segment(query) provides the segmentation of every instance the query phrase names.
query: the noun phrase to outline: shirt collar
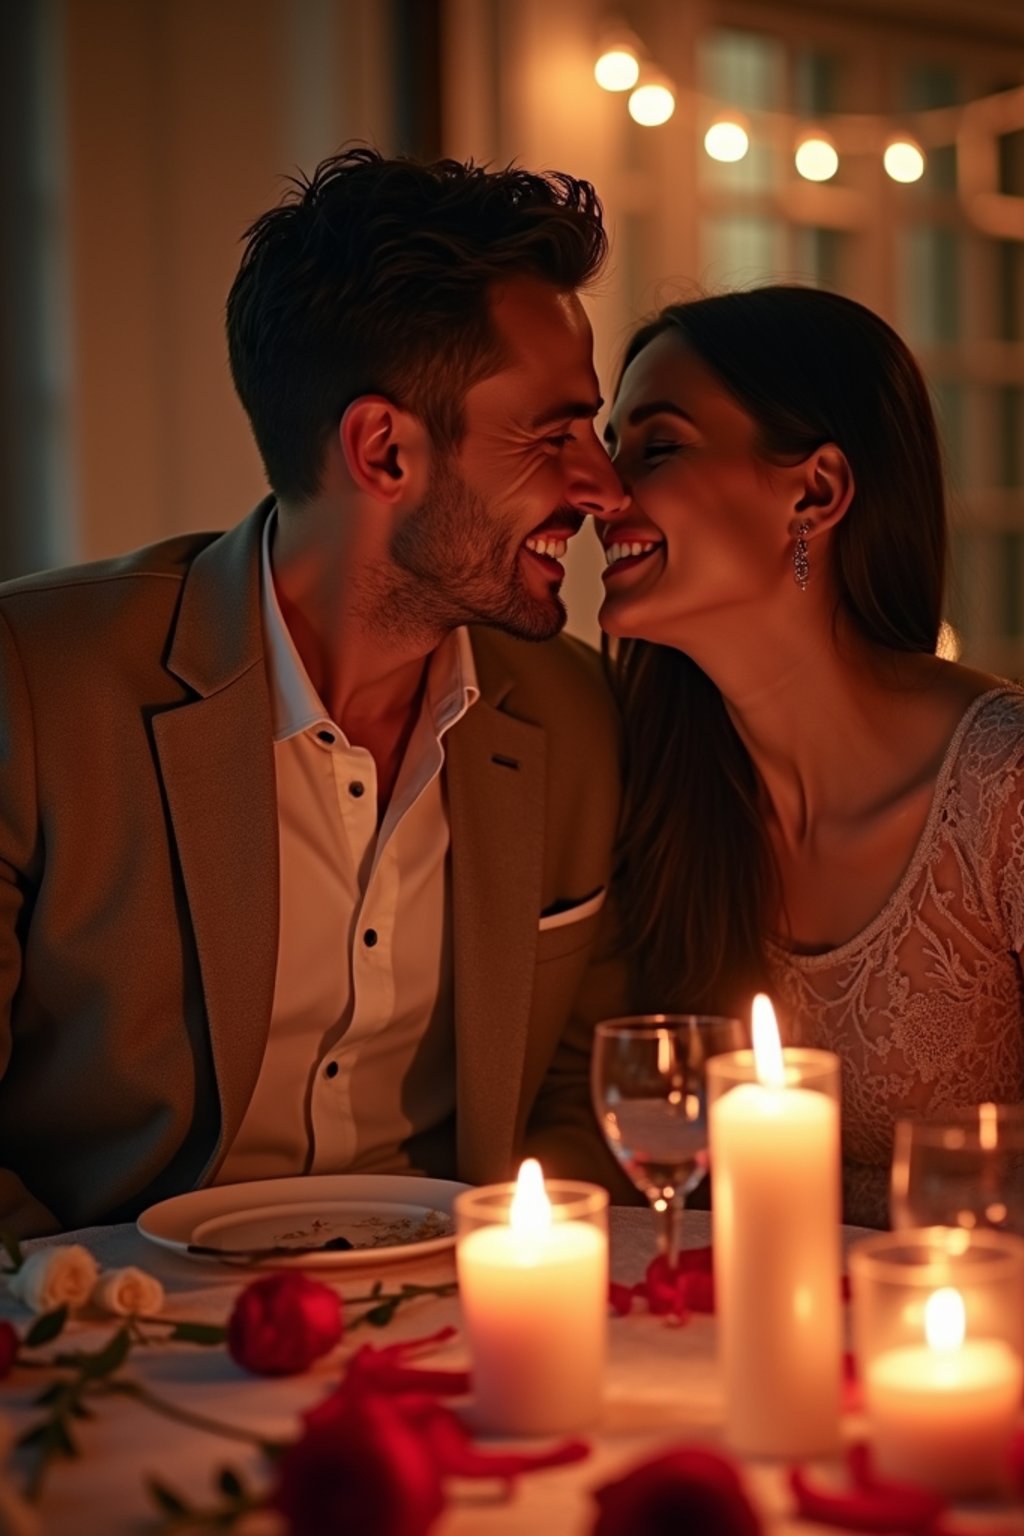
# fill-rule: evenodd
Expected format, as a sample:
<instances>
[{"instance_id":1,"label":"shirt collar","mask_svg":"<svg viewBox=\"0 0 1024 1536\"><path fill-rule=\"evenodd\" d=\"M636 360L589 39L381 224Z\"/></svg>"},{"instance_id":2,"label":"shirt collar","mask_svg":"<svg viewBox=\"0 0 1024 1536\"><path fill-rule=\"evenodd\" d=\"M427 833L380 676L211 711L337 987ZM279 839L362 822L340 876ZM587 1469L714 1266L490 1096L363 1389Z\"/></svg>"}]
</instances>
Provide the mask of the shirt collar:
<instances>
[{"instance_id":1,"label":"shirt collar","mask_svg":"<svg viewBox=\"0 0 1024 1536\"><path fill-rule=\"evenodd\" d=\"M335 725L311 682L280 609L273 578L270 549L277 514L275 509L265 521L262 538L261 563L261 602L274 740L283 741L316 725ZM461 627L447 634L432 654L428 665L425 706L439 740L481 696L471 642L467 628Z\"/></svg>"}]
</instances>

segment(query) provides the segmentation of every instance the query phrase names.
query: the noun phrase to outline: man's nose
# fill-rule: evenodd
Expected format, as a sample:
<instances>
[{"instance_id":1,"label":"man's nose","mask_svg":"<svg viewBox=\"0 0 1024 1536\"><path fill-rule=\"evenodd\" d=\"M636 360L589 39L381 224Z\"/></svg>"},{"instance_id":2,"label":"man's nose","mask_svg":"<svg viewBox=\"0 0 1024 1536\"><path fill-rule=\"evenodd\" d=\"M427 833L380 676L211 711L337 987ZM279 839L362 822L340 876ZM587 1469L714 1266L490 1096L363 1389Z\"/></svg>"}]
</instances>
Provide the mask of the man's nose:
<instances>
[{"instance_id":1,"label":"man's nose","mask_svg":"<svg viewBox=\"0 0 1024 1536\"><path fill-rule=\"evenodd\" d=\"M600 521L607 521L621 514L629 504L630 496L621 481L613 463L597 437L594 433L581 460L571 490L571 499L574 506L585 515L589 515Z\"/></svg>"}]
</instances>

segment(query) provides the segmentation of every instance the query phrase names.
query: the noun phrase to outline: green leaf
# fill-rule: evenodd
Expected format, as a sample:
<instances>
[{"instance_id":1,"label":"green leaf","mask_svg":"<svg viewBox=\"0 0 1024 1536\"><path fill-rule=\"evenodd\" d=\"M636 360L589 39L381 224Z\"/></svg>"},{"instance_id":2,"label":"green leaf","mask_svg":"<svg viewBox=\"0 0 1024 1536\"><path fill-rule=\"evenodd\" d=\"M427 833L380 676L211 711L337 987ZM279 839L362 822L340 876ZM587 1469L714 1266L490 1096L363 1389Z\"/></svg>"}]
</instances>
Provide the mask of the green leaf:
<instances>
[{"instance_id":1,"label":"green leaf","mask_svg":"<svg viewBox=\"0 0 1024 1536\"><path fill-rule=\"evenodd\" d=\"M24 1265L24 1253L17 1238L9 1232L0 1230L0 1244L11 1261L13 1272L17 1271Z\"/></svg>"},{"instance_id":2,"label":"green leaf","mask_svg":"<svg viewBox=\"0 0 1024 1536\"><path fill-rule=\"evenodd\" d=\"M31 1348L48 1343L60 1335L66 1323L68 1315L68 1306L62 1306L52 1311L43 1314L36 1318L22 1342L25 1346Z\"/></svg>"},{"instance_id":3,"label":"green leaf","mask_svg":"<svg viewBox=\"0 0 1024 1536\"><path fill-rule=\"evenodd\" d=\"M16 1445L21 1448L27 1448L40 1443L49 1436L50 1421L48 1420L23 1430L16 1440Z\"/></svg>"},{"instance_id":4,"label":"green leaf","mask_svg":"<svg viewBox=\"0 0 1024 1536\"><path fill-rule=\"evenodd\" d=\"M183 1499L164 1484L152 1477L147 1477L146 1482L147 1489L150 1495L162 1512L176 1519L180 1519L189 1516L191 1512L190 1507Z\"/></svg>"},{"instance_id":5,"label":"green leaf","mask_svg":"<svg viewBox=\"0 0 1024 1536\"><path fill-rule=\"evenodd\" d=\"M96 1379L114 1374L124 1362L131 1349L130 1329L125 1325L118 1328L104 1347L93 1354L84 1354L81 1358L81 1370L83 1375L91 1379Z\"/></svg>"},{"instance_id":6,"label":"green leaf","mask_svg":"<svg viewBox=\"0 0 1024 1536\"><path fill-rule=\"evenodd\" d=\"M383 1327L390 1323L394 1315L396 1307L396 1299L391 1299L374 1307L364 1314L364 1320L372 1326L377 1327Z\"/></svg>"},{"instance_id":7,"label":"green leaf","mask_svg":"<svg viewBox=\"0 0 1024 1536\"><path fill-rule=\"evenodd\" d=\"M172 1340L210 1346L224 1344L228 1331L224 1326L194 1322L179 1322L174 1324L171 1333L167 1336Z\"/></svg>"},{"instance_id":8,"label":"green leaf","mask_svg":"<svg viewBox=\"0 0 1024 1536\"><path fill-rule=\"evenodd\" d=\"M218 1478L218 1486L221 1492L228 1498L232 1500L238 1500L244 1496L244 1486L238 1474L231 1467L223 1467L220 1472Z\"/></svg>"}]
</instances>

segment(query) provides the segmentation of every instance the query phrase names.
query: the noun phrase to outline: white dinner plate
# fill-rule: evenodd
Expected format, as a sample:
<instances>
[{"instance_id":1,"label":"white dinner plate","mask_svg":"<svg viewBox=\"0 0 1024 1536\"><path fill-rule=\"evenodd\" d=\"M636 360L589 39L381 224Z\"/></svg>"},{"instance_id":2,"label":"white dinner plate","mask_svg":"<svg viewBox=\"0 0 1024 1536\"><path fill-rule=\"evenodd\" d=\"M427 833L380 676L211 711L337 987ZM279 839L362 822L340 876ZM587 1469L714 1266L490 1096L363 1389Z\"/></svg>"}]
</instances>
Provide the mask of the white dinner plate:
<instances>
[{"instance_id":1,"label":"white dinner plate","mask_svg":"<svg viewBox=\"0 0 1024 1536\"><path fill-rule=\"evenodd\" d=\"M410 1176L364 1175L310 1175L204 1188L162 1201L144 1211L137 1220L138 1231L150 1241L191 1258L269 1265L293 1264L306 1268L332 1268L392 1262L425 1256L449 1248L454 1242L454 1200L467 1184ZM322 1243L345 1238L352 1247L316 1251Z\"/></svg>"}]
</instances>

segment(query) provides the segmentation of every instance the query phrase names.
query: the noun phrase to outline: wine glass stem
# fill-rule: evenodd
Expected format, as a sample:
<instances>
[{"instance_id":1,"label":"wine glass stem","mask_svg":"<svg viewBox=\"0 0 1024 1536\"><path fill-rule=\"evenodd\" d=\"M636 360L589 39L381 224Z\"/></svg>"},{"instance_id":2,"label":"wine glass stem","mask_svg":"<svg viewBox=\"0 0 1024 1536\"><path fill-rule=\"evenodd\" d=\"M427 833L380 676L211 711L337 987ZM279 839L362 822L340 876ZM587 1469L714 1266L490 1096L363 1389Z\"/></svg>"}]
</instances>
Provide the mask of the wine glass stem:
<instances>
[{"instance_id":1,"label":"wine glass stem","mask_svg":"<svg viewBox=\"0 0 1024 1536\"><path fill-rule=\"evenodd\" d=\"M659 1244L660 1250L670 1269L675 1269L678 1261L680 1246L682 1224L683 1196L677 1193L667 1201L664 1209L661 1213L661 1220L659 1228Z\"/></svg>"}]
</instances>

